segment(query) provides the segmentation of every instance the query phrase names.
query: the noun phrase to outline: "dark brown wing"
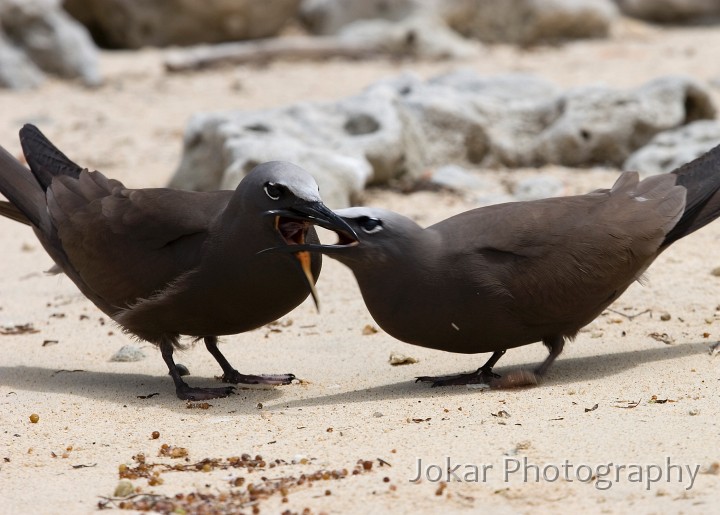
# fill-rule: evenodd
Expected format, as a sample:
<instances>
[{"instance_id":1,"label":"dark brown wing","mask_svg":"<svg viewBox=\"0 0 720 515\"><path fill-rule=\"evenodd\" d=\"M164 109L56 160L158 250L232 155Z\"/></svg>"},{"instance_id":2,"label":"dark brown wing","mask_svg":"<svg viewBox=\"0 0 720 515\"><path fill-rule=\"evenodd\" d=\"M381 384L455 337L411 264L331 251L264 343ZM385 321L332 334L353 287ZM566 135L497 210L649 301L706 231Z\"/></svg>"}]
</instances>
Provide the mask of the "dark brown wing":
<instances>
[{"instance_id":1,"label":"dark brown wing","mask_svg":"<svg viewBox=\"0 0 720 515\"><path fill-rule=\"evenodd\" d=\"M470 267L476 272L467 276L480 278L486 288L494 288L503 293L516 318L528 326L545 326L550 334L555 331L575 331L590 321L641 275L656 256L665 237L681 217L685 203L685 188L674 186L675 178L671 176L655 176L638 183L637 173L624 173L612 189L579 196L499 205L468 212L449 219L435 226L442 229L446 244L452 246L457 242L457 249L453 252L462 263L457 268Z\"/></svg>"},{"instance_id":2,"label":"dark brown wing","mask_svg":"<svg viewBox=\"0 0 720 515\"><path fill-rule=\"evenodd\" d=\"M105 303L117 308L124 308L141 298L149 296L197 265L212 223L228 202L233 192L200 193L165 189L129 190L118 181L107 179L102 173L82 171L77 180L68 176L55 177L47 191L48 208L61 243L69 261L82 279Z\"/></svg>"}]
</instances>

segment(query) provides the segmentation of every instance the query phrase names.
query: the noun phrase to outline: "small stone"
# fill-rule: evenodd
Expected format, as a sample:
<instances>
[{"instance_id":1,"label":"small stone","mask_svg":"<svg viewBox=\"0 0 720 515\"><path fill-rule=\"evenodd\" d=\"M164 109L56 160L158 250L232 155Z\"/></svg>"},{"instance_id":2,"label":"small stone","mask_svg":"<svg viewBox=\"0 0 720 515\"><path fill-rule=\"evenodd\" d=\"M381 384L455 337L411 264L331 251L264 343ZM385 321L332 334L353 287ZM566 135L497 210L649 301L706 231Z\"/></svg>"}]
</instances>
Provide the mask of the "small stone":
<instances>
[{"instance_id":1,"label":"small stone","mask_svg":"<svg viewBox=\"0 0 720 515\"><path fill-rule=\"evenodd\" d=\"M696 416L700 414L700 410L696 408L692 408L694 409L689 410L689 412L688 412L690 416Z\"/></svg>"},{"instance_id":2,"label":"small stone","mask_svg":"<svg viewBox=\"0 0 720 515\"><path fill-rule=\"evenodd\" d=\"M39 415L38 415L34 413L32 414L31 414L29 418L31 423L33 423L34 424L39 422Z\"/></svg>"},{"instance_id":3,"label":"small stone","mask_svg":"<svg viewBox=\"0 0 720 515\"><path fill-rule=\"evenodd\" d=\"M668 321L671 319L671 315L668 313L667 312L663 312L660 316L660 320L664 321Z\"/></svg>"},{"instance_id":4,"label":"small stone","mask_svg":"<svg viewBox=\"0 0 720 515\"><path fill-rule=\"evenodd\" d=\"M390 365L395 366L403 365L414 364L419 362L419 360L413 357L407 356L403 354L392 352L389 358Z\"/></svg>"},{"instance_id":5,"label":"small stone","mask_svg":"<svg viewBox=\"0 0 720 515\"><path fill-rule=\"evenodd\" d=\"M715 276L716 277L720 277L720 267L716 267L711 271L711 275Z\"/></svg>"},{"instance_id":6,"label":"small stone","mask_svg":"<svg viewBox=\"0 0 720 515\"><path fill-rule=\"evenodd\" d=\"M670 334L664 333L653 332L648 335L657 341L659 341L668 345L674 344L675 340L672 336L668 335Z\"/></svg>"},{"instance_id":7,"label":"small stone","mask_svg":"<svg viewBox=\"0 0 720 515\"><path fill-rule=\"evenodd\" d=\"M379 418L384 416L383 413L379 412L374 412L372 417Z\"/></svg>"},{"instance_id":8,"label":"small stone","mask_svg":"<svg viewBox=\"0 0 720 515\"><path fill-rule=\"evenodd\" d=\"M111 362L135 362L140 361L146 358L146 354L138 347L133 345L123 345L110 359Z\"/></svg>"},{"instance_id":9,"label":"small stone","mask_svg":"<svg viewBox=\"0 0 720 515\"><path fill-rule=\"evenodd\" d=\"M378 329L370 324L366 324L363 329L362 331L362 335L366 336L368 335L372 335L378 333Z\"/></svg>"},{"instance_id":10,"label":"small stone","mask_svg":"<svg viewBox=\"0 0 720 515\"><path fill-rule=\"evenodd\" d=\"M135 490L133 485L128 479L124 479L119 481L114 491L113 497L126 497L134 493Z\"/></svg>"}]
</instances>

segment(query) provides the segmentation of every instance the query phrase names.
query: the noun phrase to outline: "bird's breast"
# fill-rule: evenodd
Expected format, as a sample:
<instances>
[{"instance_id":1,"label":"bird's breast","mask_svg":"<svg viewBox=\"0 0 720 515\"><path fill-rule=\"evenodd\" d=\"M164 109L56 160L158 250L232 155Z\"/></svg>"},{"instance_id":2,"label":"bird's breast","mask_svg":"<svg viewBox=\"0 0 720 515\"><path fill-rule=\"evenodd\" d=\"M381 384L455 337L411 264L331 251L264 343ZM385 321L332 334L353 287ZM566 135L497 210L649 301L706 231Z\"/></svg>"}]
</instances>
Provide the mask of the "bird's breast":
<instances>
[{"instance_id":1,"label":"bird's breast","mask_svg":"<svg viewBox=\"0 0 720 515\"><path fill-rule=\"evenodd\" d=\"M419 280L400 280L392 282L392 289L389 281L363 280L359 278L360 288L369 311L378 325L395 338L415 345L458 353L481 353L531 343L536 336L530 333L508 308L507 299L498 292L486 287L472 285L468 282L448 280L439 281Z\"/></svg>"},{"instance_id":2,"label":"bird's breast","mask_svg":"<svg viewBox=\"0 0 720 515\"><path fill-rule=\"evenodd\" d=\"M310 292L307 282L297 261L292 255L276 255L264 254L262 260L251 258L242 262L208 263L158 295L138 303L122 317L122 325L136 333L140 330L157 334L170 333L197 336L234 334L254 329L280 318L305 300Z\"/></svg>"}]
</instances>

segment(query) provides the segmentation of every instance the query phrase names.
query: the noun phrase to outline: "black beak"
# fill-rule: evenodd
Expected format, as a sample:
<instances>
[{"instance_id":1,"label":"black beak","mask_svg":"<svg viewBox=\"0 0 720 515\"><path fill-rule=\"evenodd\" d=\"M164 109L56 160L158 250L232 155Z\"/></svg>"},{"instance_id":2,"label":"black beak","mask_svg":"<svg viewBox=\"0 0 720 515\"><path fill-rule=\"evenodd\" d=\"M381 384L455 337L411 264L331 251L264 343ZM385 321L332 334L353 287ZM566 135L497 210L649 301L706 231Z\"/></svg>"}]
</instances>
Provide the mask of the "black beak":
<instances>
[{"instance_id":1,"label":"black beak","mask_svg":"<svg viewBox=\"0 0 720 515\"><path fill-rule=\"evenodd\" d=\"M309 221L314 224L334 232L346 239L357 241L357 235L352 227L342 218L336 214L321 202L318 201L314 202L306 202L298 203L287 209L270 210L263 213L267 216L281 217Z\"/></svg>"}]
</instances>

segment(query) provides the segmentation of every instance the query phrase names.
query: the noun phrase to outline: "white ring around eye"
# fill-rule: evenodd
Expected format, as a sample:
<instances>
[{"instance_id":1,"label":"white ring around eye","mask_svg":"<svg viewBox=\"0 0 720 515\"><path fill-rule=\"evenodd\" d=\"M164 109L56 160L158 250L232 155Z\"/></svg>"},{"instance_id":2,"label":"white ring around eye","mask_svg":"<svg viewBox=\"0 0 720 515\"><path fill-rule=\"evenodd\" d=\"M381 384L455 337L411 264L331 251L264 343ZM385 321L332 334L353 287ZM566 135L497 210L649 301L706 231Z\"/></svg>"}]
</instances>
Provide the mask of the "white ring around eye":
<instances>
[{"instance_id":1,"label":"white ring around eye","mask_svg":"<svg viewBox=\"0 0 720 515\"><path fill-rule=\"evenodd\" d=\"M277 196L273 196L270 192L268 188L269 186L273 186L274 188L275 184L269 183L264 186L264 190L266 194L270 199L275 200L279 200L280 196L279 189Z\"/></svg>"},{"instance_id":2,"label":"white ring around eye","mask_svg":"<svg viewBox=\"0 0 720 515\"><path fill-rule=\"evenodd\" d=\"M376 233L382 230L383 229L382 225L377 225L377 226L369 230L361 227L364 232L368 234L371 234Z\"/></svg>"}]
</instances>

